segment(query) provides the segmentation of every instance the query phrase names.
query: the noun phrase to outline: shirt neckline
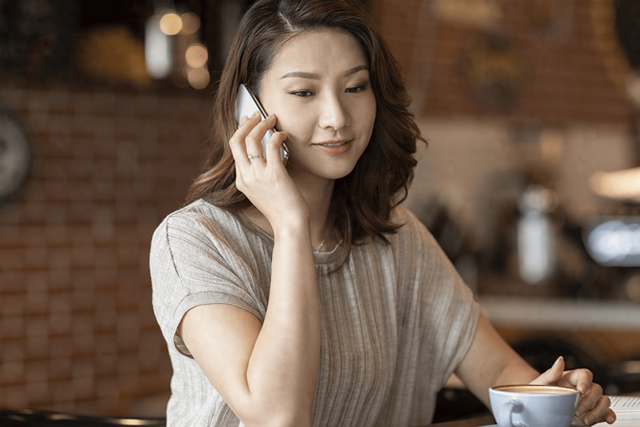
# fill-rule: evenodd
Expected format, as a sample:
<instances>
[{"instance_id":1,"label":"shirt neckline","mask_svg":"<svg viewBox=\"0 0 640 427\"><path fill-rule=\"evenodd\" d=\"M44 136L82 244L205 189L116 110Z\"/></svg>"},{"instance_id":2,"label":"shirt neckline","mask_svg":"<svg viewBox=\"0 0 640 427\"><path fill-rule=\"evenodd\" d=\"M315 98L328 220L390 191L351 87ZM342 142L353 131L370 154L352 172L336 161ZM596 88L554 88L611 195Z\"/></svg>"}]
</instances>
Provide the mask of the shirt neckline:
<instances>
[{"instance_id":1,"label":"shirt neckline","mask_svg":"<svg viewBox=\"0 0 640 427\"><path fill-rule=\"evenodd\" d=\"M230 212L242 226L258 236L272 247L274 244L274 238L255 224L241 211ZM314 261L314 265L329 264L338 261L346 250L342 238L335 247L330 251L325 252L313 253Z\"/></svg>"}]
</instances>

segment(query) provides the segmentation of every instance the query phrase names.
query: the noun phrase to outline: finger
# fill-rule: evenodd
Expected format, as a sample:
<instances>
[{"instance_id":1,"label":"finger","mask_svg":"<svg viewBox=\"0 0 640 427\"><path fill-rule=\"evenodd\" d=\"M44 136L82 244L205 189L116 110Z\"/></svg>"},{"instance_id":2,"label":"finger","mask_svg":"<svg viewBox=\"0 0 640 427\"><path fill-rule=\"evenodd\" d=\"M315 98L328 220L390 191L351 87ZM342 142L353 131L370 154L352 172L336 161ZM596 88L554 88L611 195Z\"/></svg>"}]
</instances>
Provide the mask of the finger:
<instances>
[{"instance_id":1,"label":"finger","mask_svg":"<svg viewBox=\"0 0 640 427\"><path fill-rule=\"evenodd\" d=\"M255 112L249 119L241 119L242 124L236 131L230 139L229 143L236 165L241 165L248 166L250 162L247 157L247 149L245 141L247 136L250 132L259 122L259 113Z\"/></svg>"},{"instance_id":2,"label":"finger","mask_svg":"<svg viewBox=\"0 0 640 427\"><path fill-rule=\"evenodd\" d=\"M247 153L251 155L256 156L264 155L263 150L262 144L262 140L268 130L273 128L276 122L276 117L273 115L271 115L264 120L259 123L250 131L245 140L246 144Z\"/></svg>"},{"instance_id":3,"label":"finger","mask_svg":"<svg viewBox=\"0 0 640 427\"><path fill-rule=\"evenodd\" d=\"M602 396L602 388L597 384L592 384L588 393L581 398L577 406L576 411L576 416L580 418L586 416L584 415L591 412L601 404L603 400L607 407L604 407L603 414L610 405L610 402L608 398Z\"/></svg>"},{"instance_id":4,"label":"finger","mask_svg":"<svg viewBox=\"0 0 640 427\"><path fill-rule=\"evenodd\" d=\"M610 408L610 399L605 396L601 396L596 405L593 409L589 411L582 416L581 421L586 425L592 425L599 422L607 422L610 424L614 422L616 418L615 413Z\"/></svg>"},{"instance_id":5,"label":"finger","mask_svg":"<svg viewBox=\"0 0 640 427\"><path fill-rule=\"evenodd\" d=\"M569 371L565 372L562 378L559 382L559 385L569 386L575 388L584 396L588 394L592 385L593 378L593 374L587 369L575 369L577 370Z\"/></svg>"},{"instance_id":6,"label":"finger","mask_svg":"<svg viewBox=\"0 0 640 427\"><path fill-rule=\"evenodd\" d=\"M255 111L250 117L242 116L240 120L240 125L237 130L238 134L246 137L249 132L261 121L261 117L258 111Z\"/></svg>"},{"instance_id":7,"label":"finger","mask_svg":"<svg viewBox=\"0 0 640 427\"><path fill-rule=\"evenodd\" d=\"M273 159L278 159L279 161L273 164L282 164L280 150L282 144L288 137L288 133L281 131L279 132L275 132L269 140L266 147L266 158L270 160Z\"/></svg>"},{"instance_id":8,"label":"finger","mask_svg":"<svg viewBox=\"0 0 640 427\"><path fill-rule=\"evenodd\" d=\"M554 363L551 368L550 368L533 381L530 383L533 384L549 385L555 383L561 379L563 374L565 365L564 360L561 355Z\"/></svg>"}]
</instances>

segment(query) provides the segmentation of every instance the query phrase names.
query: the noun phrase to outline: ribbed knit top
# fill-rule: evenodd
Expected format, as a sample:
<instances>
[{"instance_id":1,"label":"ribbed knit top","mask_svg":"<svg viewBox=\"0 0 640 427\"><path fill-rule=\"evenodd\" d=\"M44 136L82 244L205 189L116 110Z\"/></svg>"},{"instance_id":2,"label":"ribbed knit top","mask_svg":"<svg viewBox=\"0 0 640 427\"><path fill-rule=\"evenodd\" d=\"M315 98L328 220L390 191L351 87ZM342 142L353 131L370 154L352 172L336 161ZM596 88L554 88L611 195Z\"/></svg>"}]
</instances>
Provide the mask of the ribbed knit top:
<instances>
[{"instance_id":1,"label":"ribbed knit top","mask_svg":"<svg viewBox=\"0 0 640 427\"><path fill-rule=\"evenodd\" d=\"M320 368L314 402L313 427L410 426L430 423L433 414L436 394L464 357L473 337L480 310L472 295L429 232L406 208L396 207L392 220L403 225L396 234L389 235L390 245L375 242L353 247L343 268L330 273L346 250L341 244L331 251L314 254L321 316L321 343ZM263 322L268 304L273 238L253 224L243 215L222 210L201 199L169 215L158 227L153 237L150 260L154 312L166 340L173 368L172 393L167 409L167 426L243 426L202 372L177 333L177 327L187 310L202 304L223 303L241 307Z\"/></svg>"}]
</instances>

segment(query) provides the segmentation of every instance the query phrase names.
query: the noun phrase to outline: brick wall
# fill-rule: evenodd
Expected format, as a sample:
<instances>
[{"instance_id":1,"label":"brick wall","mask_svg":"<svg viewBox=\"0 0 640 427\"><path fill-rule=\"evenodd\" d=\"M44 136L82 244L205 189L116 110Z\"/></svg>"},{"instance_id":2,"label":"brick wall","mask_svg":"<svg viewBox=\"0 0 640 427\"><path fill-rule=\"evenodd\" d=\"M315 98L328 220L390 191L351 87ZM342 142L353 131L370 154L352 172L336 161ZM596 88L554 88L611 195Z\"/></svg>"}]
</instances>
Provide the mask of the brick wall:
<instances>
[{"instance_id":1,"label":"brick wall","mask_svg":"<svg viewBox=\"0 0 640 427\"><path fill-rule=\"evenodd\" d=\"M404 69L409 90L420 105L415 113L427 116L485 116L491 112L471 97L463 63L469 51L489 34L497 35L508 42L511 50L522 63L519 70L511 70L524 80L519 83L520 97L517 106L500 116L515 121L542 121L556 123L572 121L598 123L628 123L631 114L628 102L624 93L629 66L619 45L613 22L613 1L609 0L463 0L380 0L371 2L372 13L387 42ZM484 9L485 19L474 18L473 14L482 16Z\"/></svg>"},{"instance_id":2,"label":"brick wall","mask_svg":"<svg viewBox=\"0 0 640 427\"><path fill-rule=\"evenodd\" d=\"M59 83L37 83L4 79L0 83L0 102L8 106L26 127L36 153L35 164L25 192L14 202L0 209L0 407L27 407L99 414L126 415L157 412L148 396L156 396L162 412L171 371L165 346L152 312L148 257L151 234L165 215L179 207L198 168L207 135L211 100L209 94L180 93L159 95L132 90L121 91Z\"/></svg>"}]
</instances>

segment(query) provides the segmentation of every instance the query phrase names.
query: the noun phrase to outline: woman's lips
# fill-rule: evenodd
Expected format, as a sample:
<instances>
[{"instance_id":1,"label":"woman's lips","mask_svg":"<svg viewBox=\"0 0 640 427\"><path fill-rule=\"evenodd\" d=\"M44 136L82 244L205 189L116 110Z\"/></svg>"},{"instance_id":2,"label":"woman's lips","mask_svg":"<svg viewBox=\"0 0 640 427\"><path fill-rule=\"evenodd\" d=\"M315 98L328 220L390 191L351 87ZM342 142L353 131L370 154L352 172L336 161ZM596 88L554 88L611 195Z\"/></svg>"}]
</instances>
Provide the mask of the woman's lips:
<instances>
[{"instance_id":1,"label":"woman's lips","mask_svg":"<svg viewBox=\"0 0 640 427\"><path fill-rule=\"evenodd\" d=\"M349 150L352 140L341 140L337 141L329 141L313 144L320 148L328 154L333 155L340 155L344 153Z\"/></svg>"}]
</instances>

